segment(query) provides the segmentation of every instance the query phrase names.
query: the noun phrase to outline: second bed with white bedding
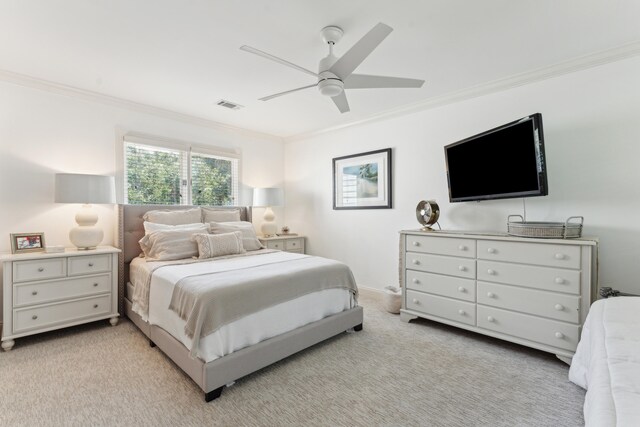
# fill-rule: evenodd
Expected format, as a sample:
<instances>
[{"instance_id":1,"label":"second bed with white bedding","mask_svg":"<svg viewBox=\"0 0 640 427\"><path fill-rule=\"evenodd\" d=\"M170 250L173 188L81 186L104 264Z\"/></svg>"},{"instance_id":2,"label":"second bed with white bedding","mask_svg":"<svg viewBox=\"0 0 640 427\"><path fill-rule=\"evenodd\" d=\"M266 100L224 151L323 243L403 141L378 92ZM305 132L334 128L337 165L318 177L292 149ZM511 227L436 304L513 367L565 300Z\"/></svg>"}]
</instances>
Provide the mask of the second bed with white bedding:
<instances>
[{"instance_id":1,"label":"second bed with white bedding","mask_svg":"<svg viewBox=\"0 0 640 427\"><path fill-rule=\"evenodd\" d=\"M222 326L212 333L199 339L196 355L206 363L246 347L287 332L337 313L353 308L357 305L355 295L349 289L336 288L322 290L295 298L266 308L233 321ZM133 282L140 281L140 277L150 275L148 299L148 314L137 310L138 314L148 319L150 324L159 326L184 344L186 348L191 349L194 340L185 333L186 320L182 319L177 313L169 309L176 282L189 267L183 263L176 265L158 265L158 263L147 262L142 258L136 258L131 263L131 277ZM232 257L228 259L202 262L219 262L229 268L237 268L239 271L251 263L255 256L264 257L262 263L285 263L308 256L293 253L279 252L271 254L266 251L255 251L258 253L245 257ZM143 283L133 283L133 286L143 286Z\"/></svg>"}]
</instances>

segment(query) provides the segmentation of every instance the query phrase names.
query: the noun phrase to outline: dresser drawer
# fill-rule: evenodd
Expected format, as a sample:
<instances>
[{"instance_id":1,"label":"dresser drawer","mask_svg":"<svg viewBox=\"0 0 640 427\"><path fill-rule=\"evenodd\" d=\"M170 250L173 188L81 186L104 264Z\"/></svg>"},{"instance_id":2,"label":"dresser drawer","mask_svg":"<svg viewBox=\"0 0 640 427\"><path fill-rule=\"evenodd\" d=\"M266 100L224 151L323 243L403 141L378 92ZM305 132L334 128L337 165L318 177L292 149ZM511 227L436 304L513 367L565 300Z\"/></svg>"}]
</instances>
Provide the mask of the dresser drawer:
<instances>
[{"instance_id":1,"label":"dresser drawer","mask_svg":"<svg viewBox=\"0 0 640 427\"><path fill-rule=\"evenodd\" d=\"M461 257L475 258L476 254L476 245L475 240L458 238L448 238L413 235L406 235L406 250L415 252L428 253L439 255L447 255Z\"/></svg>"},{"instance_id":2,"label":"dresser drawer","mask_svg":"<svg viewBox=\"0 0 640 427\"><path fill-rule=\"evenodd\" d=\"M408 309L443 318L471 325L476 325L476 305L472 303L422 293L409 290L406 291L406 307Z\"/></svg>"},{"instance_id":3,"label":"dresser drawer","mask_svg":"<svg viewBox=\"0 0 640 427\"><path fill-rule=\"evenodd\" d=\"M495 282L565 293L580 294L580 289L581 271L577 270L544 267L477 260L477 279L490 282Z\"/></svg>"},{"instance_id":4,"label":"dresser drawer","mask_svg":"<svg viewBox=\"0 0 640 427\"><path fill-rule=\"evenodd\" d=\"M406 268L409 269L435 273L474 279L476 276L476 261L471 259L425 254L410 252L406 252Z\"/></svg>"},{"instance_id":5,"label":"dresser drawer","mask_svg":"<svg viewBox=\"0 0 640 427\"><path fill-rule=\"evenodd\" d=\"M40 280L64 277L66 276L66 258L45 258L40 260L18 261L12 263L13 271L13 283Z\"/></svg>"},{"instance_id":6,"label":"dresser drawer","mask_svg":"<svg viewBox=\"0 0 640 427\"><path fill-rule=\"evenodd\" d=\"M477 286L477 303L550 318L573 323L579 323L579 315L580 297L550 292L529 289L483 282L478 281Z\"/></svg>"},{"instance_id":7,"label":"dresser drawer","mask_svg":"<svg viewBox=\"0 0 640 427\"><path fill-rule=\"evenodd\" d=\"M111 313L111 294L105 294L105 295L66 302L16 309L13 312L13 333L19 333L35 329L45 328L72 321Z\"/></svg>"},{"instance_id":8,"label":"dresser drawer","mask_svg":"<svg viewBox=\"0 0 640 427\"><path fill-rule=\"evenodd\" d=\"M110 271L111 267L110 262L111 255L106 254L100 255L68 257L68 272L69 276L75 275L79 275Z\"/></svg>"},{"instance_id":9,"label":"dresser drawer","mask_svg":"<svg viewBox=\"0 0 640 427\"><path fill-rule=\"evenodd\" d=\"M475 302L476 296L476 285L474 280L456 277L435 274L410 270L406 271L406 288L452 298Z\"/></svg>"},{"instance_id":10,"label":"dresser drawer","mask_svg":"<svg viewBox=\"0 0 640 427\"><path fill-rule=\"evenodd\" d=\"M99 275L83 277L59 279L50 281L24 284L16 284L14 287L14 307L37 304L59 300L87 296L111 291L111 274L107 273Z\"/></svg>"},{"instance_id":11,"label":"dresser drawer","mask_svg":"<svg viewBox=\"0 0 640 427\"><path fill-rule=\"evenodd\" d=\"M266 243L266 247L270 249L284 250L285 248L284 242L281 240L277 240L279 241L267 241Z\"/></svg>"},{"instance_id":12,"label":"dresser drawer","mask_svg":"<svg viewBox=\"0 0 640 427\"><path fill-rule=\"evenodd\" d=\"M556 267L579 269L581 261L580 256L581 250L579 246L516 242L484 240L477 241L478 259L513 262L527 264L533 264L545 266Z\"/></svg>"},{"instance_id":13,"label":"dresser drawer","mask_svg":"<svg viewBox=\"0 0 640 427\"><path fill-rule=\"evenodd\" d=\"M288 240L284 240L285 246L285 250L293 250L302 249L303 247L303 243L302 239L286 239Z\"/></svg>"},{"instance_id":14,"label":"dresser drawer","mask_svg":"<svg viewBox=\"0 0 640 427\"><path fill-rule=\"evenodd\" d=\"M477 309L477 315L478 327L488 330L502 333L516 337L526 339L543 344L575 352L578 342L580 334L580 326L561 322L484 306L478 304Z\"/></svg>"}]
</instances>

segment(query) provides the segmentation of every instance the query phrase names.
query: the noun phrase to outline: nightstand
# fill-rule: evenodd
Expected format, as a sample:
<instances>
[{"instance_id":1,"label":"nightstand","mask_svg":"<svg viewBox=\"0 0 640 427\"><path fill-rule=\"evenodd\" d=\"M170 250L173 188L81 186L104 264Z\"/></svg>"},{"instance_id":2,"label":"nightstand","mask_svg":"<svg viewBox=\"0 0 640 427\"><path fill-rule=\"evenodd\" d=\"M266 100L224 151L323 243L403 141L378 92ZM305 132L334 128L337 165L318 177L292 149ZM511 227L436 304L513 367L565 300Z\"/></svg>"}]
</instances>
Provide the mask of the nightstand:
<instances>
[{"instance_id":1,"label":"nightstand","mask_svg":"<svg viewBox=\"0 0 640 427\"><path fill-rule=\"evenodd\" d=\"M270 249L275 249L289 252L300 253L305 254L305 237L297 235L298 236L282 236L266 237L259 237L260 242L265 246Z\"/></svg>"},{"instance_id":2,"label":"nightstand","mask_svg":"<svg viewBox=\"0 0 640 427\"><path fill-rule=\"evenodd\" d=\"M116 326L119 317L117 301L118 283L118 248L103 246L93 250L68 249L59 253L48 253L8 254L0 255L0 260L3 264L3 314L2 347L6 352L12 349L16 338L104 319L110 319L111 325Z\"/></svg>"}]
</instances>

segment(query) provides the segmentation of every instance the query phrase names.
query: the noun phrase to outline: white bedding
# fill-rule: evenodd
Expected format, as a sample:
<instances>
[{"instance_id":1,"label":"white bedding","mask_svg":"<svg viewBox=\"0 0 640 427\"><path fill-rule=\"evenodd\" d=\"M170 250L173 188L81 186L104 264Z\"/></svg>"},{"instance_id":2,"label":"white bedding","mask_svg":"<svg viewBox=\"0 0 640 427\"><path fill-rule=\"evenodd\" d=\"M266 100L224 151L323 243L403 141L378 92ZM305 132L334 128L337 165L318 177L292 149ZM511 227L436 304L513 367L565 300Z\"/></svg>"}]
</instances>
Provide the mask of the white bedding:
<instances>
[{"instance_id":1,"label":"white bedding","mask_svg":"<svg viewBox=\"0 0 640 427\"><path fill-rule=\"evenodd\" d=\"M224 326L215 332L200 339L197 355L206 362L211 361L230 353L329 316L354 307L356 303L350 292L345 289L328 289L285 302L263 310L240 319ZM184 270L185 265L163 267L153 272L151 279L149 298L149 309L148 320L150 324L159 326L183 343L187 348L191 348L192 341L184 331L185 321L169 308L177 271ZM144 259L137 258L132 261L130 278L139 277L135 270L149 268ZM230 262L247 263L246 259L242 257L224 261L226 265ZM289 254L293 257L299 255Z\"/></svg>"},{"instance_id":2,"label":"white bedding","mask_svg":"<svg viewBox=\"0 0 640 427\"><path fill-rule=\"evenodd\" d=\"M569 375L570 381L586 389L584 412L586 426L640 426L640 297L615 297L596 301L592 304L583 329L581 338L571 364Z\"/></svg>"}]
</instances>

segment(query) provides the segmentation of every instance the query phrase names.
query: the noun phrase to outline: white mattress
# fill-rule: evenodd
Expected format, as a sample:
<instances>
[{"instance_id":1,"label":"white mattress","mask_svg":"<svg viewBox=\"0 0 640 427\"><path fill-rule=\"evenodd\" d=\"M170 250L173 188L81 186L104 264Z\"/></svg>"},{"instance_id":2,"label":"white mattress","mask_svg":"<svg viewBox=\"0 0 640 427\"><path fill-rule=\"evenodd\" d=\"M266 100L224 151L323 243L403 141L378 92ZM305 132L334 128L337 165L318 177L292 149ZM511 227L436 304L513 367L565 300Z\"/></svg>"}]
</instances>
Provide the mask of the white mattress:
<instances>
[{"instance_id":1,"label":"white mattress","mask_svg":"<svg viewBox=\"0 0 640 427\"><path fill-rule=\"evenodd\" d=\"M640 426L640 297L615 297L596 301L591 307L584 326L581 337L568 374L571 381L587 390L584 406L585 426Z\"/></svg>"},{"instance_id":2,"label":"white mattress","mask_svg":"<svg viewBox=\"0 0 640 427\"><path fill-rule=\"evenodd\" d=\"M352 308L356 305L353 297L347 289L328 289L303 296L268 308L237 320L222 327L215 332L200 339L197 355L207 363L225 355L329 316ZM174 312L168 309L173 291L172 281L163 275L163 269L158 269L152 274L149 297L149 323L160 327L184 344L190 350L192 341L184 332L185 321ZM135 268L144 268L139 263Z\"/></svg>"}]
</instances>

